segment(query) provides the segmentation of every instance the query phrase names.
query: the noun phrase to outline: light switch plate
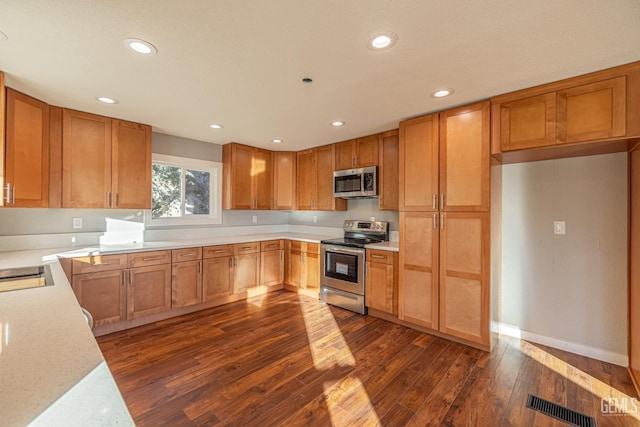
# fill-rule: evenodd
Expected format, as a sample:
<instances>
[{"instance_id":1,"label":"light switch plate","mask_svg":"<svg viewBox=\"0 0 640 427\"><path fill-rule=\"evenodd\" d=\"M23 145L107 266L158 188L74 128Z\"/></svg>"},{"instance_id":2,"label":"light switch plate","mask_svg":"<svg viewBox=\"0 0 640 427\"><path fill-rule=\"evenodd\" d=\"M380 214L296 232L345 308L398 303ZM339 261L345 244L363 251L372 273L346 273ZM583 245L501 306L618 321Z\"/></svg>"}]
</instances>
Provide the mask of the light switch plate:
<instances>
[{"instance_id":1,"label":"light switch plate","mask_svg":"<svg viewBox=\"0 0 640 427\"><path fill-rule=\"evenodd\" d=\"M563 235L566 234L565 223L565 221L554 221L554 234L559 234Z\"/></svg>"},{"instance_id":2,"label":"light switch plate","mask_svg":"<svg viewBox=\"0 0 640 427\"><path fill-rule=\"evenodd\" d=\"M83 219L81 218L74 218L72 219L73 229L82 229L83 227Z\"/></svg>"}]
</instances>

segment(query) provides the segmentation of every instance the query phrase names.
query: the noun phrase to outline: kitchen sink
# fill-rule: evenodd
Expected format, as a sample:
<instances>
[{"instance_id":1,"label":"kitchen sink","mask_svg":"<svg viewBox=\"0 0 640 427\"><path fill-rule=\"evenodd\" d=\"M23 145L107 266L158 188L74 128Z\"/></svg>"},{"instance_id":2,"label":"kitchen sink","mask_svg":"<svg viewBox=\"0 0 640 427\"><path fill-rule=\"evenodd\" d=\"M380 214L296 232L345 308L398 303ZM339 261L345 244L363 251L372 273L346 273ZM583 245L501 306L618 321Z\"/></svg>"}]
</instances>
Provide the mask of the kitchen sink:
<instances>
[{"instance_id":1,"label":"kitchen sink","mask_svg":"<svg viewBox=\"0 0 640 427\"><path fill-rule=\"evenodd\" d=\"M12 291L39 287L53 285L49 266L35 266L33 267L29 267L6 269L0 270L0 292Z\"/></svg>"}]
</instances>

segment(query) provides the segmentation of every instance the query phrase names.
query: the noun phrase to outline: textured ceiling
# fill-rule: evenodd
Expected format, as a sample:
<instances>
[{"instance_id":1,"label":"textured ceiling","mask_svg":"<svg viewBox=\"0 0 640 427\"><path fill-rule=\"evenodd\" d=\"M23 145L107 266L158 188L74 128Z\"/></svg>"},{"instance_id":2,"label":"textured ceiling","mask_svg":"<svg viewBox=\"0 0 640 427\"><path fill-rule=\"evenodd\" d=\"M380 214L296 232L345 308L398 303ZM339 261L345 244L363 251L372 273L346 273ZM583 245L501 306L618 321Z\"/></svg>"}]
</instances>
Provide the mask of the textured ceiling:
<instances>
[{"instance_id":1,"label":"textured ceiling","mask_svg":"<svg viewBox=\"0 0 640 427\"><path fill-rule=\"evenodd\" d=\"M149 124L158 132L221 144L233 141L279 150L296 150L396 128L399 120L490 97L502 93L634 61L640 60L640 3L636 0L190 0L186 1L153 0L0 0L0 29L9 39L0 43L0 69L7 74L7 85L52 104ZM395 31L399 41L390 51L374 52L365 47L368 37L378 31ZM123 40L128 37L142 38L154 44L159 52L153 57L142 57L125 48ZM455 94L445 99L433 99L429 94L441 87L455 87ZM97 95L117 98L120 104L107 106L94 101ZM332 128L329 123L337 119L348 122L343 128ZM217 121L225 128L214 131L207 126ZM306 86L300 80L311 76L315 82ZM285 140L281 145L269 142L275 136Z\"/></svg>"}]
</instances>

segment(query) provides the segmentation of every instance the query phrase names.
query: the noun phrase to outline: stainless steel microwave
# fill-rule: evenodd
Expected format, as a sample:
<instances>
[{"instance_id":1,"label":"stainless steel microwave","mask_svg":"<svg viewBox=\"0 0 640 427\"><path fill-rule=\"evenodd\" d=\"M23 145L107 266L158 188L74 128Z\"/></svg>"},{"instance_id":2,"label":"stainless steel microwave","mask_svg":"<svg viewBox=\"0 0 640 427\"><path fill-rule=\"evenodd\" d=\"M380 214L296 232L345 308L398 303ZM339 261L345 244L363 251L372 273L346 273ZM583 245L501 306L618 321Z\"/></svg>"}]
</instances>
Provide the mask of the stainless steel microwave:
<instances>
[{"instance_id":1,"label":"stainless steel microwave","mask_svg":"<svg viewBox=\"0 0 640 427\"><path fill-rule=\"evenodd\" d=\"M369 198L378 196L377 175L377 166L372 166L363 168L342 170L334 172L334 197L347 198Z\"/></svg>"}]
</instances>

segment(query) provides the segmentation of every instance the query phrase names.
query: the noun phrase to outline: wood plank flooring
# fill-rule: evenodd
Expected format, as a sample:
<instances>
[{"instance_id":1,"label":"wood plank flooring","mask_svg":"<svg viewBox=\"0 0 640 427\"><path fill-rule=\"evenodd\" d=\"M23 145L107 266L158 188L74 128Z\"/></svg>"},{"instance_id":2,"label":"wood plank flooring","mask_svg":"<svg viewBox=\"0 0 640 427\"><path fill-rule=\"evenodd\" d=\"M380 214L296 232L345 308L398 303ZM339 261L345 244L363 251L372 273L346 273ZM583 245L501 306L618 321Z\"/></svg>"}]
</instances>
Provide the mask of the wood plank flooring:
<instances>
[{"instance_id":1,"label":"wood plank flooring","mask_svg":"<svg viewBox=\"0 0 640 427\"><path fill-rule=\"evenodd\" d=\"M640 426L640 420L625 414L601 414L601 398L615 398L620 403L636 397L629 375L624 368L512 338L502 338L490 354L369 316L365 317L320 303L311 298L284 291L167 320L98 338L99 344L134 419L138 426L375 426L566 426L560 422L525 407L527 395L531 393L597 418L598 426Z\"/></svg>"}]
</instances>

